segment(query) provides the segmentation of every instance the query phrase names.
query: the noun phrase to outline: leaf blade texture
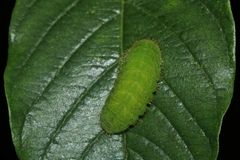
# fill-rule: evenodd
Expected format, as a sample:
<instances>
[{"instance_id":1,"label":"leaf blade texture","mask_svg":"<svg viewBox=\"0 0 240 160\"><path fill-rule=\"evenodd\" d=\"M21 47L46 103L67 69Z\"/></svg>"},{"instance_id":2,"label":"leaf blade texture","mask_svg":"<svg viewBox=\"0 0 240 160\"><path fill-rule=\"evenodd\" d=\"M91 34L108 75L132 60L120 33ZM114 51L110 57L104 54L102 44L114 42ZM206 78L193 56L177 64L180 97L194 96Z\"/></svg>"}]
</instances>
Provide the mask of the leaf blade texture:
<instances>
[{"instance_id":1,"label":"leaf blade texture","mask_svg":"<svg viewBox=\"0 0 240 160\"><path fill-rule=\"evenodd\" d=\"M58 1L22 0L16 2L12 18L9 35L9 51L8 64L4 76L6 93L8 102L13 141L19 158L24 159L144 159L152 160L161 159L216 159L218 148L218 137L222 118L231 100L234 76L235 64L234 50L235 46L234 24L228 0L219 0L215 2L208 0L195 0L191 1L171 0L162 1L152 0L132 0L126 1L110 0L92 0ZM146 114L138 124L123 134L117 135L109 135L104 133L100 126L99 115L117 76L117 60L134 42L146 38L159 42L162 51L163 63L163 74L158 87L156 95Z\"/></svg>"}]
</instances>

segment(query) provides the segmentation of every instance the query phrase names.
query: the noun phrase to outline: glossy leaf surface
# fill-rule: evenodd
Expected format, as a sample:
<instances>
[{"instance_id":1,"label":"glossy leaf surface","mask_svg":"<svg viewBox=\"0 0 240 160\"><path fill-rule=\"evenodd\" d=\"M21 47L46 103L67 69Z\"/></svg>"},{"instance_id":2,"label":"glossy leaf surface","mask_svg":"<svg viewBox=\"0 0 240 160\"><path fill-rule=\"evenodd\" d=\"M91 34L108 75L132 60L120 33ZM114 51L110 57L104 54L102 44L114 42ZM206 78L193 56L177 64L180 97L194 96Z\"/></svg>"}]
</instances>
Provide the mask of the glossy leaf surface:
<instances>
[{"instance_id":1,"label":"glossy leaf surface","mask_svg":"<svg viewBox=\"0 0 240 160\"><path fill-rule=\"evenodd\" d=\"M234 50L234 25L228 0L125 0L61 0L42 1L38 0L18 0L15 6L10 28L9 38L10 42L8 63L5 74L5 88L9 106L10 118L13 139L19 158L23 160L42 159L87 159L91 160L102 159L108 160L117 159L142 160L173 159L186 160L190 159L203 160L216 159L218 148L218 137L222 118L231 100L234 76L235 63ZM114 135L108 135L101 129L99 117L102 108L116 78L117 68L116 63L121 54L131 47L133 43L141 39L151 39L160 44L163 60L162 78L151 106L140 122L134 127L122 134Z\"/></svg>"}]
</instances>

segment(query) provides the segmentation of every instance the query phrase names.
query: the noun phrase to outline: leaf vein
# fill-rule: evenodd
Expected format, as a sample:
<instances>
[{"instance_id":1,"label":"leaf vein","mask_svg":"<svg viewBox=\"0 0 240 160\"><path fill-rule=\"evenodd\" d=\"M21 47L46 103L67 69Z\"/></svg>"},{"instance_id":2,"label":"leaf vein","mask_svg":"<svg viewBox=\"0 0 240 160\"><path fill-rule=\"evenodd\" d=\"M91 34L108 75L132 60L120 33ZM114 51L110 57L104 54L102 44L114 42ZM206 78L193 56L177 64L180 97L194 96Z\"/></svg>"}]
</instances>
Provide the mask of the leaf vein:
<instances>
[{"instance_id":1,"label":"leaf vein","mask_svg":"<svg viewBox=\"0 0 240 160\"><path fill-rule=\"evenodd\" d=\"M208 80L212 86L215 91L215 85L213 80L211 76L208 72L206 68L205 66L204 68L204 66L194 53L190 48L188 44L186 44L184 40L179 36L179 38L184 46L185 46L188 51L192 56L195 61L196 63L197 61L198 66L201 68L205 75Z\"/></svg>"},{"instance_id":2,"label":"leaf vein","mask_svg":"<svg viewBox=\"0 0 240 160\"><path fill-rule=\"evenodd\" d=\"M143 160L145 160L141 154L140 156L140 153L129 147L128 146L128 150L132 152L138 156Z\"/></svg>"},{"instance_id":3,"label":"leaf vein","mask_svg":"<svg viewBox=\"0 0 240 160\"><path fill-rule=\"evenodd\" d=\"M115 68L118 63L119 62L114 62L114 63L105 70L104 70L100 76L96 79L87 87L85 92L82 94L81 94L79 98L76 98L75 102L71 105L69 110L65 113L59 121L55 129L50 135L49 140L46 144L44 148L43 153L41 155L41 159L43 159L45 155L46 155L49 148L53 141L59 133L61 129L65 126L77 109L78 105L88 94L102 78L107 75L107 73L111 71L114 67Z\"/></svg>"},{"instance_id":4,"label":"leaf vein","mask_svg":"<svg viewBox=\"0 0 240 160\"><path fill-rule=\"evenodd\" d=\"M36 0L32 0L34 1L30 2L30 4L26 5L26 8L28 9L25 9L23 14L20 20L19 21L14 27L15 28L14 31L17 32L16 27L17 29L26 18L26 15L29 13L30 9L35 5L33 4L37 4L35 3L40 1Z\"/></svg>"},{"instance_id":5,"label":"leaf vein","mask_svg":"<svg viewBox=\"0 0 240 160\"><path fill-rule=\"evenodd\" d=\"M183 100L175 90L176 89L172 89L174 88L168 83L170 82L167 82L166 78L164 81L169 88L175 95L179 100L180 101L181 101L188 114L189 114L194 121L195 123L199 128L205 137L207 137L209 141L209 137L207 136L206 132L193 115L188 108L186 104Z\"/></svg>"},{"instance_id":6,"label":"leaf vein","mask_svg":"<svg viewBox=\"0 0 240 160\"><path fill-rule=\"evenodd\" d=\"M219 30L222 34L222 39L226 42L224 43L228 44L228 39L227 41L226 35L222 26L220 22L216 16L205 3L201 0L199 0L200 4L205 8L215 21L219 29ZM230 54L230 50L228 46L227 49L227 54L230 59L231 61L232 59L232 58Z\"/></svg>"},{"instance_id":7,"label":"leaf vein","mask_svg":"<svg viewBox=\"0 0 240 160\"><path fill-rule=\"evenodd\" d=\"M173 159L171 158L170 157L163 149L163 148L158 145L151 140L145 136L143 135L138 134L140 133L133 132L129 132L129 133L137 136L144 140L148 141L148 142L159 149L168 159Z\"/></svg>"},{"instance_id":8,"label":"leaf vein","mask_svg":"<svg viewBox=\"0 0 240 160\"><path fill-rule=\"evenodd\" d=\"M68 6L53 20L47 28L41 35L40 37L30 50L30 52L23 63L22 63L20 67L19 65L19 70L23 68L31 58L32 57L36 50L40 45L43 41L44 39L55 25L70 11L76 6L79 1L80 0L76 0Z\"/></svg>"},{"instance_id":9,"label":"leaf vein","mask_svg":"<svg viewBox=\"0 0 240 160\"><path fill-rule=\"evenodd\" d=\"M127 148L128 148L127 145L127 137L125 133L123 133L123 139L124 149L125 155L124 156L124 160L127 160L128 159L128 155Z\"/></svg>"},{"instance_id":10,"label":"leaf vein","mask_svg":"<svg viewBox=\"0 0 240 160\"><path fill-rule=\"evenodd\" d=\"M190 48L178 34L169 27L162 21L161 21L167 29L168 28L172 30L170 31L174 34L178 35L179 39L184 45L187 49L190 54L191 54L193 58L197 63L198 65L202 70L205 74L208 80L215 90L215 85L212 78L208 72L204 65L202 65L202 64L195 54L190 50ZM158 17L153 15L150 13L145 9L132 3L130 3L132 6L141 12L147 15L148 16L152 17L158 20Z\"/></svg>"},{"instance_id":11,"label":"leaf vein","mask_svg":"<svg viewBox=\"0 0 240 160\"><path fill-rule=\"evenodd\" d=\"M167 120L169 124L174 130L180 139L185 148L187 148L187 150L190 155L191 159L195 159L193 154L191 150L188 146L184 138L179 132L175 125L171 121L166 114L166 113L163 112L160 108L153 104L150 105L152 105L159 110L160 114L161 112L162 114L166 120Z\"/></svg>"},{"instance_id":12,"label":"leaf vein","mask_svg":"<svg viewBox=\"0 0 240 160\"><path fill-rule=\"evenodd\" d=\"M102 130L97 134L90 140L88 144L85 148L81 154L80 159L82 160L86 159L85 158L88 154L90 150L99 139L104 135L104 131Z\"/></svg>"},{"instance_id":13,"label":"leaf vein","mask_svg":"<svg viewBox=\"0 0 240 160\"><path fill-rule=\"evenodd\" d=\"M38 103L38 102L43 96L49 88L56 78L61 72L61 71L64 67L70 60L77 51L93 36L101 28L106 24L112 20L114 16L113 16L107 21L103 21L103 23L101 23L96 27L95 27L93 31L85 35L84 41L80 41L80 43L75 47L74 48L70 53L68 58L64 59L64 61L61 65L61 66L57 68L54 75L49 81L38 96L34 99L30 105L30 109L29 107L25 114L26 115L30 112L34 105ZM25 120L23 121L23 125L21 128L23 131L23 126L24 126ZM22 130L20 133L20 138L22 135ZM21 144L23 143L21 142L20 142Z\"/></svg>"}]
</instances>

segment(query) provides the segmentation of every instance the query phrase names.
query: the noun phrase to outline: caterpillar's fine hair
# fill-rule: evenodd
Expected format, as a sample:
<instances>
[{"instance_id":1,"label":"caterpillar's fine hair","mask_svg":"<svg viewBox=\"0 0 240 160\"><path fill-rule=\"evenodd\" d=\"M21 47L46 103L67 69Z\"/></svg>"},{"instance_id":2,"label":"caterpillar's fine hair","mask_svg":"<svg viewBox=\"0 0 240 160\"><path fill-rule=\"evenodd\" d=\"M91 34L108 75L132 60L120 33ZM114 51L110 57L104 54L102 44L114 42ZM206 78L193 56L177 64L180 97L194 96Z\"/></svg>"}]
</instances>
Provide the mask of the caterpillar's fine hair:
<instances>
[{"instance_id":1,"label":"caterpillar's fine hair","mask_svg":"<svg viewBox=\"0 0 240 160\"><path fill-rule=\"evenodd\" d=\"M113 88L103 108L100 116L102 128L108 133L115 133L122 132L130 126L136 123L140 115L143 115L146 109L146 105L151 101L153 92L156 88L157 82L160 78L161 58L161 53L159 48L157 44L150 40L140 40L135 43L128 51L128 52L121 57L119 69L119 73Z\"/></svg>"}]
</instances>

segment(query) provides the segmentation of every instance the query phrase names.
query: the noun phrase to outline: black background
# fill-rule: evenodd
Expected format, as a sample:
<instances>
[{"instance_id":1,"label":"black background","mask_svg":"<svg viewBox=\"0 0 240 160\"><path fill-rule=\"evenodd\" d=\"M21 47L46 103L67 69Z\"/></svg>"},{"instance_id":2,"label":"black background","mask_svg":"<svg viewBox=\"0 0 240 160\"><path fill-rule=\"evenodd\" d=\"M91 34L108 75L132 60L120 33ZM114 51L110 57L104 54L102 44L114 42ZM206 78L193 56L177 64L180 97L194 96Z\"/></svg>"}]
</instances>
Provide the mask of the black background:
<instances>
[{"instance_id":1,"label":"black background","mask_svg":"<svg viewBox=\"0 0 240 160\"><path fill-rule=\"evenodd\" d=\"M0 111L0 160L17 160L16 154L13 146L11 136L8 118L8 111L4 92L3 79L3 75L6 64L7 57L8 35L8 30L11 13L15 2L15 0L0 0L0 27L1 25L0 32L0 51L1 59L0 57L1 67L0 73L1 77L1 97L0 106L1 104ZM236 52L236 56L237 60L236 71L235 85L234 94L231 104L223 120L222 128L220 136L220 147L218 160L234 160L240 159L239 153L240 151L240 130L239 132L240 126L240 110L239 106L240 102L240 81L239 77L240 67L239 69L240 57L239 53L240 51L240 44L239 37L237 35ZM240 17L238 9L240 10L240 6L238 0L231 0L232 8L236 26L236 32L239 36L239 24Z\"/></svg>"}]
</instances>

